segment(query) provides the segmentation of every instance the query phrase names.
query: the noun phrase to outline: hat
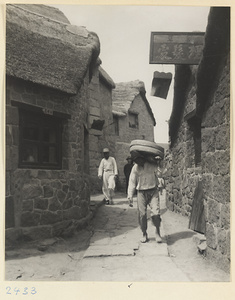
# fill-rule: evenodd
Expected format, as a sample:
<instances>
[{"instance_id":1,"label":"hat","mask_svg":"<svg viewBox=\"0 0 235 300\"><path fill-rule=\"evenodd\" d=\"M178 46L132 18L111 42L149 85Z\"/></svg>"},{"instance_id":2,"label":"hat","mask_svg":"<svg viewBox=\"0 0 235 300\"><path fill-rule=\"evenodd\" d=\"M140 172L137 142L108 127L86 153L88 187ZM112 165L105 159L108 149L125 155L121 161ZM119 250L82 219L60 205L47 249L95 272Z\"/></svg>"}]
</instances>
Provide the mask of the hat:
<instances>
[{"instance_id":1,"label":"hat","mask_svg":"<svg viewBox=\"0 0 235 300\"><path fill-rule=\"evenodd\" d=\"M132 160L131 156L129 156L125 159L128 160Z\"/></svg>"},{"instance_id":2,"label":"hat","mask_svg":"<svg viewBox=\"0 0 235 300\"><path fill-rule=\"evenodd\" d=\"M109 149L108 148L104 148L103 151L103 153L105 153L109 152Z\"/></svg>"}]
</instances>

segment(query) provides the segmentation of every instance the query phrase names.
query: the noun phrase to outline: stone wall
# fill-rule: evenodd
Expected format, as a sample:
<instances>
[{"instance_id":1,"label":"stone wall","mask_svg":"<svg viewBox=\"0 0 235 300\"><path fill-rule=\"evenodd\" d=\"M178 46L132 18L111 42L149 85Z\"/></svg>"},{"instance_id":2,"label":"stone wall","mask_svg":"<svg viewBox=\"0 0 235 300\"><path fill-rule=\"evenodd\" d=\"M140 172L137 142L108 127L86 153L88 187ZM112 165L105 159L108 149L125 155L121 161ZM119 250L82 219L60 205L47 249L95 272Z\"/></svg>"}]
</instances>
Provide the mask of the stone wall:
<instances>
[{"instance_id":1,"label":"stone wall","mask_svg":"<svg viewBox=\"0 0 235 300\"><path fill-rule=\"evenodd\" d=\"M225 270L229 270L230 254L230 172L230 72L229 68L230 64L228 60L222 69L217 87L213 94L213 97L202 119L202 158L203 182L205 194L205 200L204 202L206 214L206 227L207 249L207 256L215 260L218 265Z\"/></svg>"},{"instance_id":2,"label":"stone wall","mask_svg":"<svg viewBox=\"0 0 235 300\"><path fill-rule=\"evenodd\" d=\"M188 123L185 119L185 116L191 113L195 108L195 96L196 98L195 82L197 67L192 67L187 71L188 77L188 84L186 89L186 94L178 95L181 99L185 98L184 108L184 113L178 116L180 125L177 134L171 147L165 158L166 162L166 167L168 171L168 175L165 181L166 185L167 200L169 209L186 216L190 216L191 211L192 209L193 197L201 172L201 168L195 165L195 159L194 161L195 154L193 134ZM182 77L180 77L175 82L175 91L179 88L182 90ZM185 66L176 67L176 77L178 72L184 76Z\"/></svg>"},{"instance_id":3,"label":"stone wall","mask_svg":"<svg viewBox=\"0 0 235 300\"><path fill-rule=\"evenodd\" d=\"M90 216L89 203L89 180L88 176L85 172L85 164L84 155L85 151L84 146L84 127L87 127L88 104L87 101L88 75L84 81L84 85L76 96L70 96L64 93L32 83L10 77L7 78L6 91L6 229L6 244L16 242L18 238L32 239L36 238L70 234L77 228L85 225L88 221ZM19 112L18 107L10 105L12 100L23 103L42 108L47 108L60 113L65 113L70 115L70 119L63 121L62 144L62 170L34 169L21 169L18 167L19 161Z\"/></svg>"},{"instance_id":4,"label":"stone wall","mask_svg":"<svg viewBox=\"0 0 235 300\"><path fill-rule=\"evenodd\" d=\"M138 113L138 121L139 125L138 128L133 128L129 127L129 119L128 114L124 117L119 117L119 136L115 136L116 144L116 154L119 177L118 187L120 191L125 191L125 178L123 169L125 164L127 163L126 159L130 154L129 149L131 141L137 139L144 139L150 141L154 141L154 125L153 120L150 115L148 111L145 103L142 98L142 97L139 93L133 101L131 105L129 110Z\"/></svg>"},{"instance_id":5,"label":"stone wall","mask_svg":"<svg viewBox=\"0 0 235 300\"><path fill-rule=\"evenodd\" d=\"M90 170L91 192L92 194L101 193L102 189L102 182L98 178L98 169L100 161L103 157L103 153L102 151L104 147L108 147L110 150L110 155L115 157L115 147L113 134L113 130L112 101L112 87L101 79L99 75L99 69L97 68L93 75L89 88L90 121L90 126L94 120L104 120L104 124L102 130L89 129L89 142L90 146L89 150L90 160Z\"/></svg>"},{"instance_id":6,"label":"stone wall","mask_svg":"<svg viewBox=\"0 0 235 300\"><path fill-rule=\"evenodd\" d=\"M166 181L167 205L170 210L186 215L190 220L195 190L199 180L202 181L203 189L203 200L206 224L205 233L207 244L207 248L206 253L207 257L215 261L220 268L229 271L230 255L230 138L229 140L230 132L229 126L230 118L230 84L229 61L222 63L218 77L218 84L215 84L215 90L211 90L211 98L206 107L202 117L200 126L201 134L201 161L197 164L195 160L195 143L194 134L191 121L196 119L195 112L196 106L195 104L197 96L196 91L196 81L197 67L191 68L191 76L186 94L181 96L182 99L185 95L184 113L180 116L180 125L175 138L166 157L167 167L168 171ZM177 81L174 88L177 89Z\"/></svg>"},{"instance_id":7,"label":"stone wall","mask_svg":"<svg viewBox=\"0 0 235 300\"><path fill-rule=\"evenodd\" d=\"M149 141L153 141L154 139L154 129L153 120L150 115L144 102L140 94L138 94L133 101L129 109L129 110L137 113L138 115L138 121L139 125L138 128L133 128L129 127L129 121L128 114L124 117L120 117L119 120L119 136L115 136L115 140L118 142L130 143L131 140L138 139L144 139Z\"/></svg>"},{"instance_id":8,"label":"stone wall","mask_svg":"<svg viewBox=\"0 0 235 300\"><path fill-rule=\"evenodd\" d=\"M176 141L176 146L172 148L167 153L165 159L167 171L167 176L165 180L166 188L167 201L167 205L170 210L181 214L189 217L192 209L193 200L193 196L198 182L201 176L201 167L192 166L191 163L194 156L192 142L192 138L190 138L190 131L188 135L188 140L183 140L185 135L179 132L179 136ZM184 128L183 124L180 129L184 132L188 131L187 130L186 123Z\"/></svg>"}]
</instances>

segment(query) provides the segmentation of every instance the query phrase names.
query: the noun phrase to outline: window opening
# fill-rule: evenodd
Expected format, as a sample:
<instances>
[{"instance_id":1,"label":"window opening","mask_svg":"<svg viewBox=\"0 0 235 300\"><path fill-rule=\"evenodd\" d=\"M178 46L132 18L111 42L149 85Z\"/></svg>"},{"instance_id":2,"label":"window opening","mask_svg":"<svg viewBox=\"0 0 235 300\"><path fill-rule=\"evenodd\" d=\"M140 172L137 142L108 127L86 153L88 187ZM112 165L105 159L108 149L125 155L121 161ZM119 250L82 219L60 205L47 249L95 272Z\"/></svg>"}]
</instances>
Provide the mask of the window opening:
<instances>
[{"instance_id":1,"label":"window opening","mask_svg":"<svg viewBox=\"0 0 235 300\"><path fill-rule=\"evenodd\" d=\"M19 167L46 168L61 168L62 154L61 155L62 141L62 123L61 119L53 116L49 116L32 112L25 110L20 110L20 136L19 159Z\"/></svg>"},{"instance_id":2,"label":"window opening","mask_svg":"<svg viewBox=\"0 0 235 300\"><path fill-rule=\"evenodd\" d=\"M129 111L129 127L132 128L138 128L138 115L134 113L130 113Z\"/></svg>"}]
</instances>

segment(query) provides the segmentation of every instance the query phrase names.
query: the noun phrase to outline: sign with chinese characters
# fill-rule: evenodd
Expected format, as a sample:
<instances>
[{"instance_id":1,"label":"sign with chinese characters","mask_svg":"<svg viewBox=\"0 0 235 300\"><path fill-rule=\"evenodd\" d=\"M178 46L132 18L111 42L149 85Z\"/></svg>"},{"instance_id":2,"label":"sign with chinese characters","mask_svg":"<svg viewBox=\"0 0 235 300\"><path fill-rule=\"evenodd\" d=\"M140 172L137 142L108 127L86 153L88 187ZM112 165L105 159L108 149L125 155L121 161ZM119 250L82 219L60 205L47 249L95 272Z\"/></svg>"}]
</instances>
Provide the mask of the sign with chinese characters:
<instances>
[{"instance_id":1,"label":"sign with chinese characters","mask_svg":"<svg viewBox=\"0 0 235 300\"><path fill-rule=\"evenodd\" d=\"M202 54L204 43L204 32L151 32L150 51L150 64L191 64L189 65L199 64Z\"/></svg>"}]
</instances>

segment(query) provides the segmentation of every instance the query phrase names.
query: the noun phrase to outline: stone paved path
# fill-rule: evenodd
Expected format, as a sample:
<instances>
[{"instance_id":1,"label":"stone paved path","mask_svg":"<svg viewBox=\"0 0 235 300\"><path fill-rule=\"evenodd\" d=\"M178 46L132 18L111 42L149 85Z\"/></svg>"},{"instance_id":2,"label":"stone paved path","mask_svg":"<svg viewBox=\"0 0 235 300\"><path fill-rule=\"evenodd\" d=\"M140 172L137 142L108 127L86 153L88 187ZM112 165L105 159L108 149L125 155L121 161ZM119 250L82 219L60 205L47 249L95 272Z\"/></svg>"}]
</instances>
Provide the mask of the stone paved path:
<instances>
[{"instance_id":1,"label":"stone paved path","mask_svg":"<svg viewBox=\"0 0 235 300\"><path fill-rule=\"evenodd\" d=\"M163 239L163 243L157 244L155 240L155 229L152 224L149 216L148 225L148 230L149 242L145 244L140 243L141 232L138 226L136 200L132 209L128 206L125 198L116 196L114 200L114 205L106 205L99 208L94 221L95 232L90 241L90 245L84 254L82 262L80 266L80 280L89 281L179 281L189 281L187 277L173 264L171 259L168 254L167 246L163 226L161 229Z\"/></svg>"},{"instance_id":2,"label":"stone paved path","mask_svg":"<svg viewBox=\"0 0 235 300\"><path fill-rule=\"evenodd\" d=\"M83 258L90 257L116 256L127 255L135 255L140 245L139 240L141 236L140 230L138 226L136 207L136 202L134 203L134 207L130 208L127 204L125 198L115 198L115 205L106 205L99 209L94 225L95 231L90 241L90 245ZM155 255L161 254L168 255L166 244L165 242L158 245L154 243L150 243L154 246ZM154 228L149 220L148 231L150 240L154 241Z\"/></svg>"},{"instance_id":3,"label":"stone paved path","mask_svg":"<svg viewBox=\"0 0 235 300\"><path fill-rule=\"evenodd\" d=\"M161 197L161 213L162 221L161 232L163 239L163 244L156 244L154 237L154 228L149 219L148 226L149 243L141 244L139 240L141 235L137 220L137 214L136 199L134 199L134 208L129 207L124 195L117 195L114 200L116 205L111 206L101 205L102 195L92 196L92 210L97 212L91 226L78 232L72 237L65 239L58 238L41 241L36 241L32 244L27 242L18 248L6 251L5 280L30 281L66 281L123 282L128 285L133 282L159 282L218 281L222 282L229 281L229 274L224 273L197 253L197 248L192 239L196 233L188 229L188 219L166 209L164 196ZM42 249L41 245L48 246ZM166 238L169 243L167 247Z\"/></svg>"}]
</instances>

